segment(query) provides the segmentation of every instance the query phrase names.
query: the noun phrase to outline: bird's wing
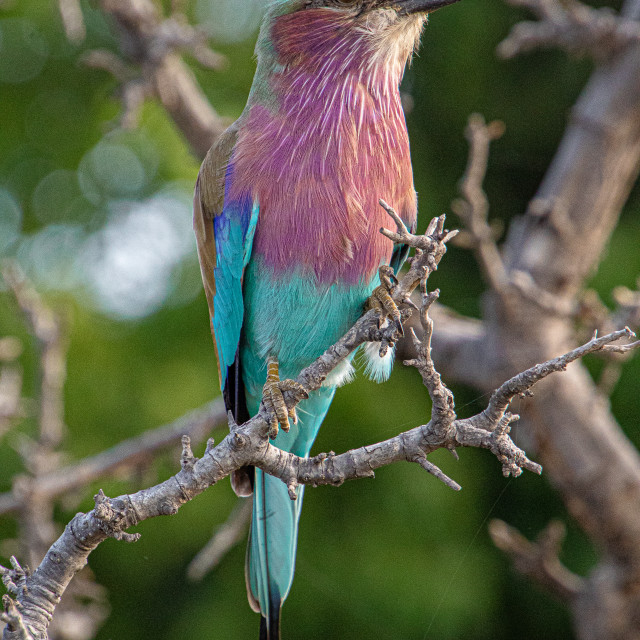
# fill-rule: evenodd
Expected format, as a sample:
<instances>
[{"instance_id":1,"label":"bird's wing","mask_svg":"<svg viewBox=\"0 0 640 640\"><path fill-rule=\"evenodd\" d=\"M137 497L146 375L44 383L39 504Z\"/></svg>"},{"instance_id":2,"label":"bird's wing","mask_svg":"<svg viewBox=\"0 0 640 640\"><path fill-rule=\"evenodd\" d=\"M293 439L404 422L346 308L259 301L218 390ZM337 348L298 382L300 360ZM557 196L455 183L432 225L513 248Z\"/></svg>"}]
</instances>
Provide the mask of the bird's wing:
<instances>
[{"instance_id":1,"label":"bird's wing","mask_svg":"<svg viewBox=\"0 0 640 640\"><path fill-rule=\"evenodd\" d=\"M249 192L233 200L228 197L229 188L233 180L232 154L238 135L238 123L233 123L210 150L201 167L194 193L194 226L203 281L211 318L211 326L217 356L221 388L227 391L231 383L229 378L239 378L239 368L236 360L244 316L242 281L245 267L249 261L258 212L258 206ZM235 408L227 402L229 410Z\"/></svg>"}]
</instances>

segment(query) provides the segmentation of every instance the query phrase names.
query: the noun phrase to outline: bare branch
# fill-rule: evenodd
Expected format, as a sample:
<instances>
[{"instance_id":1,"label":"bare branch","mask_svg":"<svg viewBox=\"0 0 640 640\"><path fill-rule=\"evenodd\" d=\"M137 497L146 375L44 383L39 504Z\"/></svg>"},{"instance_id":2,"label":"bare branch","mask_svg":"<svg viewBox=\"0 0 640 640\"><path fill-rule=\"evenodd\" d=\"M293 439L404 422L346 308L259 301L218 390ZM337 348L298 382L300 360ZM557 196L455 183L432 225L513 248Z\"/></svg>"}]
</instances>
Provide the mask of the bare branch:
<instances>
[{"instance_id":1,"label":"bare branch","mask_svg":"<svg viewBox=\"0 0 640 640\"><path fill-rule=\"evenodd\" d=\"M566 532L564 525L556 521L549 524L541 533L535 543L530 542L514 528L499 520L494 520L490 522L489 531L495 545L507 554L512 560L516 569L524 575L532 579L565 602L573 600L584 588L584 581L577 575L571 572L560 562L559 554Z\"/></svg>"},{"instance_id":2,"label":"bare branch","mask_svg":"<svg viewBox=\"0 0 640 640\"><path fill-rule=\"evenodd\" d=\"M6 365L0 369L0 438L9 429L14 421L19 418L24 417L25 413L22 401L22 371L17 365Z\"/></svg>"},{"instance_id":3,"label":"bare branch","mask_svg":"<svg viewBox=\"0 0 640 640\"><path fill-rule=\"evenodd\" d=\"M428 453L441 447L476 446L493 450L511 470L515 465L540 472L539 466L529 462L521 451L509 441L503 419L490 427L486 424L480 429L473 426L473 419L455 421L444 437L433 428L431 423L401 434L384 442L350 451L341 455L321 454L309 459L301 458L281 450L267 442L268 422L259 414L224 438L218 446L208 446L204 457L198 460L187 454L188 463L175 476L156 486L130 495L109 499L100 492L96 498L96 508L88 514L78 514L67 527L59 540L52 546L35 574L25 578L28 588L18 594L24 617L34 628L45 629L62 593L73 576L83 565L89 552L107 537L134 542L139 536L125 533L127 529L150 517L175 514L180 506L238 468L252 463L289 484L338 485L350 478L371 477L375 469L397 461L410 461L422 464ZM608 335L595 345L585 345L583 352L593 351L614 339ZM321 375L302 372L300 377L319 380ZM320 358L307 369L325 367ZM535 384L536 376L529 376L523 386ZM45 595L33 583L49 586Z\"/></svg>"},{"instance_id":4,"label":"bare branch","mask_svg":"<svg viewBox=\"0 0 640 640\"><path fill-rule=\"evenodd\" d=\"M482 187L487 169L490 142L504 135L504 124L498 120L486 125L484 119L478 114L473 114L469 119L465 134L470 146L467 166L459 187L462 197L452 203L452 210L462 219L466 231L470 236L470 244L474 248L479 263L488 282L495 291L503 292L508 283L508 277L493 235L493 231L488 222L489 203Z\"/></svg>"},{"instance_id":5,"label":"bare branch","mask_svg":"<svg viewBox=\"0 0 640 640\"><path fill-rule=\"evenodd\" d=\"M36 573L24 578L27 589L14 590L27 629L44 633L62 594L91 551L107 537L132 542L140 535L127 533L127 529L150 517L175 514L182 505L235 470L248 465L257 466L286 483L294 499L297 484L340 484L347 479L373 476L375 469L397 461L415 462L454 489L460 487L426 459L429 453L440 448L452 450L459 446L475 446L491 450L503 464L503 472L515 475L526 469L539 473L541 468L530 460L508 437L509 423L517 417L505 411L513 393L524 392L551 371L560 369L575 358L601 348L630 333L626 331L596 339L583 347L543 365L539 365L511 380L498 390L487 411L473 418L457 421L453 408L453 398L442 382L430 358L430 323L427 311L437 296L426 292L427 278L436 268L446 249L445 242L456 234L444 230L444 216L429 224L429 236L413 236L400 226L396 234L385 230L383 234L409 243L418 249L409 270L394 289L391 296L400 304L418 284L424 295L422 313L426 338L419 347L421 361L417 365L434 400L431 421L388 440L341 454L320 454L312 458L301 458L281 450L268 441L270 414L263 405L258 414L243 425L230 424L230 433L216 446L211 439L202 458L194 457L189 437L182 438L182 468L176 475L155 487L112 499L99 492L93 512L76 516L46 554ZM396 327L381 329L374 311L365 314L347 334L300 374L296 380L309 391L318 389L329 372L363 342L395 338ZM287 390L284 394L289 410L299 402L300 395ZM6 616L12 609L11 601L6 601Z\"/></svg>"},{"instance_id":6,"label":"bare branch","mask_svg":"<svg viewBox=\"0 0 640 640\"><path fill-rule=\"evenodd\" d=\"M152 0L99 0L102 10L113 17L119 28L121 40L121 49L127 57L126 63L112 54L92 52L84 56L90 65L109 71L121 82L124 107L122 125L128 127L135 126L140 105L147 96L156 95L170 116L181 130L196 155L202 159L211 145L228 125L227 121L218 115L206 98L190 70L177 54L181 51L188 51L202 64L208 68L219 69L225 66L227 59L207 47L205 33L187 24L183 16L178 13L164 20Z\"/></svg>"},{"instance_id":7,"label":"bare branch","mask_svg":"<svg viewBox=\"0 0 640 640\"><path fill-rule=\"evenodd\" d=\"M252 500L246 499L239 499L227 521L218 528L209 542L194 558L187 567L187 576L190 580L199 581L214 569L231 548L244 540L251 521L252 507Z\"/></svg>"},{"instance_id":8,"label":"bare branch","mask_svg":"<svg viewBox=\"0 0 640 640\"><path fill-rule=\"evenodd\" d=\"M86 28L81 6L79 0L58 0L59 9L67 39L71 42L75 44L81 43L86 38Z\"/></svg>"},{"instance_id":9,"label":"bare branch","mask_svg":"<svg viewBox=\"0 0 640 640\"><path fill-rule=\"evenodd\" d=\"M469 150L467 166L460 183L461 199L452 201L452 210L461 218L465 227L460 245L473 249L486 280L494 292L500 296L507 309L519 301L513 297L514 293L529 300L546 312L561 316L567 316L576 313L576 305L571 301L566 301L539 287L527 272L515 270L508 270L503 260L495 238L495 226L488 221L489 203L483 188L488 164L490 143L504 134L504 124L498 120L485 125L484 118L478 114L473 114L469 118L465 134L469 143Z\"/></svg>"},{"instance_id":10,"label":"bare branch","mask_svg":"<svg viewBox=\"0 0 640 640\"><path fill-rule=\"evenodd\" d=\"M521 22L514 27L509 35L498 47L498 54L504 58L511 58L522 53L543 47L559 47L574 55L581 56L588 55L599 61L605 60L619 53L629 46L640 43L640 26L636 21L616 15L609 7L594 9L576 0L506 0L510 5L530 9L536 16L539 22Z\"/></svg>"},{"instance_id":11,"label":"bare branch","mask_svg":"<svg viewBox=\"0 0 640 640\"><path fill-rule=\"evenodd\" d=\"M7 261L2 268L2 276L12 292L26 320L28 327L37 340L39 351L40 377L39 412L40 437L41 443L51 449L55 448L61 441L64 429L63 416L63 389L66 376L66 343L62 336L60 319L48 308L17 266Z\"/></svg>"},{"instance_id":12,"label":"bare branch","mask_svg":"<svg viewBox=\"0 0 640 640\"><path fill-rule=\"evenodd\" d=\"M496 420L502 417L514 397L525 393L536 383L552 373L565 370L568 364L588 354L604 350L631 350L640 346L640 340L626 345L612 345L623 337L632 338L636 335L626 326L624 329L606 335L599 338L595 336L586 344L559 357L533 367L513 377L507 381L492 395L487 408L478 417L478 421L488 420L490 424L494 424Z\"/></svg>"},{"instance_id":13,"label":"bare branch","mask_svg":"<svg viewBox=\"0 0 640 640\"><path fill-rule=\"evenodd\" d=\"M33 480L25 486L24 482L19 483L12 492L0 494L0 514L18 510L25 499L25 493L35 493L44 498L52 499L84 486L121 468L133 465L139 465L144 461L149 460L159 451L180 442L182 436L187 435L195 441L200 442L215 428L227 423L223 400L218 399L186 415L171 423L143 433L139 436L122 442L110 449L62 468L44 474Z\"/></svg>"}]
</instances>

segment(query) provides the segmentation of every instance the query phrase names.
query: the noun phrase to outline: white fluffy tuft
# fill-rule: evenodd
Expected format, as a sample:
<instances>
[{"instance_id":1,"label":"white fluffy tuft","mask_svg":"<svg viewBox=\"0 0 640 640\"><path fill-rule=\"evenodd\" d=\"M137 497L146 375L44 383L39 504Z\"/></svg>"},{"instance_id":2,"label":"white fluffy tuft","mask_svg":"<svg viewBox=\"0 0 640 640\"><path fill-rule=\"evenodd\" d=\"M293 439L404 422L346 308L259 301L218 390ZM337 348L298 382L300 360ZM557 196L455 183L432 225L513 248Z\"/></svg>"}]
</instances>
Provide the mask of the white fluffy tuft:
<instances>
[{"instance_id":1,"label":"white fluffy tuft","mask_svg":"<svg viewBox=\"0 0 640 640\"><path fill-rule=\"evenodd\" d=\"M370 379L378 383L386 381L390 376L394 361L395 348L390 348L384 357L380 357L379 353L381 342L370 342L365 345L362 350L364 356L366 360L365 373Z\"/></svg>"},{"instance_id":2,"label":"white fluffy tuft","mask_svg":"<svg viewBox=\"0 0 640 640\"><path fill-rule=\"evenodd\" d=\"M341 386L350 382L355 378L355 370L350 360L345 360L331 371L325 380L322 385L324 387Z\"/></svg>"}]
</instances>

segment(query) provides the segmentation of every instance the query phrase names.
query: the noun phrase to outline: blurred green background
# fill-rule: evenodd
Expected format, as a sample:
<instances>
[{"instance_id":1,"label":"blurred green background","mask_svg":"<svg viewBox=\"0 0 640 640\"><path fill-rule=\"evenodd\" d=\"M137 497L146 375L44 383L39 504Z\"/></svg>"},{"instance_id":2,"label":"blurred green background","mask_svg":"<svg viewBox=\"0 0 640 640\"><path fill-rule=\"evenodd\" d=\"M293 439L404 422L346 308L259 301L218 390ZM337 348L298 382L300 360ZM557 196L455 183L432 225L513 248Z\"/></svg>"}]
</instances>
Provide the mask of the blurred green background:
<instances>
[{"instance_id":1,"label":"blurred green background","mask_svg":"<svg viewBox=\"0 0 640 640\"><path fill-rule=\"evenodd\" d=\"M155 101L146 101L136 131L119 130L118 83L105 72L89 69L80 62L86 50L101 48L117 51L118 43L109 20L90 2L82 2L87 28L87 41L75 46L66 41L55 1L48 0L6 0L0 4L0 256L14 256L51 305L64 315L70 338L68 382L66 388L67 449L70 460L96 453L130 436L173 419L218 395L218 381L191 228L190 197L199 166L173 123ZM552 599L516 575L487 537L487 519L501 517L532 538L554 516L566 521L570 531L562 556L572 570L585 575L598 555L570 520L544 476L504 480L498 462L483 451L461 451L460 463L441 451L432 459L464 487L455 494L414 465L398 465L378 471L376 478L308 491L301 523L296 577L283 617L283 638L473 639L559 639L572 637L570 615ZM424 35L421 52L407 73L403 88L414 106L408 116L422 228L432 216L447 212L465 165L467 149L462 132L471 111L504 120L508 131L493 147L486 185L494 219L505 221L525 210L558 144L570 110L592 67L555 51L540 52L507 62L496 59L495 46L525 14L502 3L468 0L434 15ZM98 639L249 638L257 635L258 619L246 602L243 570L245 547L239 544L207 578L194 585L185 580L185 567L231 510L236 500L226 481L182 508L177 516L145 522L138 528L143 537L135 546L109 540L90 556L90 566L108 591L113 611ZM339 391L314 449L340 451L394 435L429 419L429 400L415 372L399 366L384 388L361 379ZM228 70L216 73L191 66L215 108L223 115L235 119L244 105L254 70L252 51L262 7L259 0L194 0L188 4L192 18L209 28L213 46L229 58ZM621 284L633 287L640 270L640 198L636 188L592 286L609 302L611 287ZM465 314L478 315L483 283L470 253L452 249L431 282L442 289L441 301ZM151 468L89 486L79 508L88 511L98 487L111 496L145 487L177 471L178 447ZM632 390L640 374L640 359L628 362L612 399L614 411L630 438L639 444L640 395ZM36 385L34 350L9 296L0 290L0 335L18 335L28 344L22 359L28 396ZM16 433L8 433L0 443L0 490L6 491L22 465L14 449ZM459 416L475 413L487 398L454 385ZM13 521L0 519L0 564L15 550ZM73 516L77 507L61 502L57 512L61 526ZM27 419L18 430L34 434L35 422Z\"/></svg>"}]
</instances>

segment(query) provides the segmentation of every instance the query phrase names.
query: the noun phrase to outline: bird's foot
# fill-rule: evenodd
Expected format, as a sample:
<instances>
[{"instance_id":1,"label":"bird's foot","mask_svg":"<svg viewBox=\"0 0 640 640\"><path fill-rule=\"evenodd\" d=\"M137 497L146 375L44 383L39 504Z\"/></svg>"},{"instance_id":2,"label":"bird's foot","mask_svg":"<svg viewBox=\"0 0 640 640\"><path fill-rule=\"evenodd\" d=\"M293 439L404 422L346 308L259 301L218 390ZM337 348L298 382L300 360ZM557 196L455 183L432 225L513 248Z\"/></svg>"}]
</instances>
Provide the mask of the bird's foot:
<instances>
[{"instance_id":1,"label":"bird's foot","mask_svg":"<svg viewBox=\"0 0 640 640\"><path fill-rule=\"evenodd\" d=\"M290 428L289 418L296 424L298 420L295 406L288 408L283 394L288 391L292 391L298 401L308 398L308 392L302 385L291 379L281 381L279 375L279 364L277 358L269 358L267 365L267 379L263 389L262 402L269 415L269 439L275 439L280 427L287 433Z\"/></svg>"},{"instance_id":2,"label":"bird's foot","mask_svg":"<svg viewBox=\"0 0 640 640\"><path fill-rule=\"evenodd\" d=\"M386 318L389 318L396 328L399 335L403 337L404 333L402 323L402 314L391 296L398 281L392 268L388 265L384 265L379 268L380 285L374 289L365 306L366 310L374 309L378 311L379 315L379 328L381 328Z\"/></svg>"}]
</instances>

